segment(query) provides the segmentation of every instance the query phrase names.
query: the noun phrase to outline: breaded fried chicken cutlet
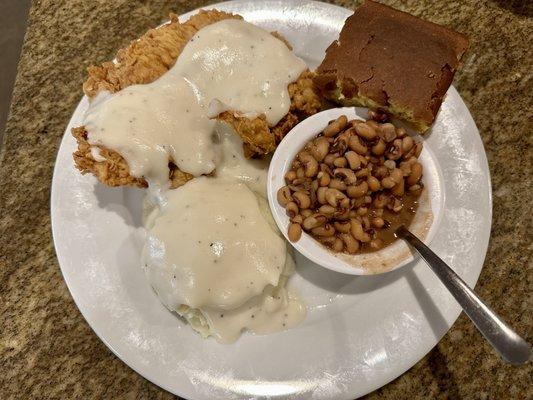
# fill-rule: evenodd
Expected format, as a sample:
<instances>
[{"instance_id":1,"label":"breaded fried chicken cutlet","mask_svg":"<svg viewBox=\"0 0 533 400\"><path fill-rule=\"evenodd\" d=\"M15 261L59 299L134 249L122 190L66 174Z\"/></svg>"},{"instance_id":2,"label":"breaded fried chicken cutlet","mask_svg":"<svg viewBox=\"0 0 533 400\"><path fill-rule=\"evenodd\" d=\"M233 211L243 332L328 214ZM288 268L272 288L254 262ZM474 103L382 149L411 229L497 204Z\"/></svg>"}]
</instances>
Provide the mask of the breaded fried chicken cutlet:
<instances>
[{"instance_id":1,"label":"breaded fried chicken cutlet","mask_svg":"<svg viewBox=\"0 0 533 400\"><path fill-rule=\"evenodd\" d=\"M101 92L116 93L132 85L152 83L171 69L187 44L199 30L211 24L228 19L243 19L240 16L214 10L200 12L181 24L175 15L171 15L170 22L158 28L151 29L139 39L134 41L127 47L119 51L115 61L106 62L99 66L93 66L88 69L89 76L83 86L84 93L92 100ZM288 90L291 102L289 112L273 126L269 126L266 118L263 114L253 117L248 117L228 111L221 112L216 118L230 124L243 140L243 148L246 158L261 157L274 151L277 145L290 129L303 119L323 109L323 99L315 88L311 71L305 70L298 79L288 85ZM73 128L72 133L78 144L78 149L73 155L76 166L82 173L92 173L103 183L110 186L118 186L127 185L147 188L149 182L143 177L133 176L124 157L116 151L103 146L89 143L87 129L83 126ZM170 157L169 164L171 188L177 188L192 179L193 175L180 170ZM273 35L287 44L284 39L274 32Z\"/></svg>"}]
</instances>

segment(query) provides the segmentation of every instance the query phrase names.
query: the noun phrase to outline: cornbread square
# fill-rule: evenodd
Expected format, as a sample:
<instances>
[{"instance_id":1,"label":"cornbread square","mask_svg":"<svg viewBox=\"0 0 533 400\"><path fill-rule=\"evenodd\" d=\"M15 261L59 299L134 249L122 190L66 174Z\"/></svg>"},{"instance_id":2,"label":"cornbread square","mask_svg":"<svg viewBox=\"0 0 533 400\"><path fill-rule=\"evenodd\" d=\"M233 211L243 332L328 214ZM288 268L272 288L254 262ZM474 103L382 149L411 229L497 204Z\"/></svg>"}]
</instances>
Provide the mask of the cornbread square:
<instances>
[{"instance_id":1,"label":"cornbread square","mask_svg":"<svg viewBox=\"0 0 533 400\"><path fill-rule=\"evenodd\" d=\"M319 67L314 81L326 98L347 106L362 106L379 109L410 123L417 132L424 133L434 121L444 96L452 81L461 59L468 47L468 39L463 35L447 28L369 0L366 0L346 21L338 39L327 48L325 58Z\"/></svg>"}]
</instances>

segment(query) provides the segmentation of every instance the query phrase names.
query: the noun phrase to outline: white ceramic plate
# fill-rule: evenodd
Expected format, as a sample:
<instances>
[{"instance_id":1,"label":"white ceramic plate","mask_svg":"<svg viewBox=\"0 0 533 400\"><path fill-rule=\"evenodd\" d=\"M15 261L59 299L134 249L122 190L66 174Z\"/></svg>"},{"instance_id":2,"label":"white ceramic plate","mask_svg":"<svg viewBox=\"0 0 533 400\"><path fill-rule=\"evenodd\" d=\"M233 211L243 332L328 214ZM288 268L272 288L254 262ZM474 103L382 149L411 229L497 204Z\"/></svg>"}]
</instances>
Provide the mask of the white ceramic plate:
<instances>
[{"instance_id":1,"label":"white ceramic plate","mask_svg":"<svg viewBox=\"0 0 533 400\"><path fill-rule=\"evenodd\" d=\"M308 304L308 317L298 328L267 336L244 335L234 345L221 345L212 340L203 340L184 323L164 308L148 285L139 264L142 190L104 187L90 176L82 176L74 168L71 154L76 146L69 129L80 124L88 101L84 97L74 113L61 144L56 163L52 185L51 213L55 247L65 280L78 307L95 332L118 357L147 379L175 394L191 399L275 398L308 399L352 399L376 389L403 373L425 355L442 337L459 315L459 307L426 266L417 260L396 271L376 276L349 276L320 268L297 255L297 274L291 281ZM483 146L474 122L456 90L451 87L432 133L427 138L443 176L443 215L431 247L473 287L478 278L486 252L491 225L491 196L489 172ZM326 4L306 1L236 1L215 6L220 9L240 13L247 20L270 30L280 31L293 45L296 53L307 61L312 69L318 65L328 44L335 39L350 11Z\"/></svg>"}]
</instances>

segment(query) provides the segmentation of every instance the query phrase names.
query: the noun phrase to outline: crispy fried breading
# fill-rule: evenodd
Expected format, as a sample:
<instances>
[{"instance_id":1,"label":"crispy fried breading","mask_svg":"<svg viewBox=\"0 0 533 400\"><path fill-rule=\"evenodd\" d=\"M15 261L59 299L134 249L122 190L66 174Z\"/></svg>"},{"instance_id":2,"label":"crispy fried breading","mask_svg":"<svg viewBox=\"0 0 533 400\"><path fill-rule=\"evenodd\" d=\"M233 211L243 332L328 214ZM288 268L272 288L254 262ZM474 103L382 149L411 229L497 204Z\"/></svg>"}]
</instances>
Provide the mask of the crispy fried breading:
<instances>
[{"instance_id":1,"label":"crispy fried breading","mask_svg":"<svg viewBox=\"0 0 533 400\"><path fill-rule=\"evenodd\" d=\"M269 127L264 115L254 119L250 119L237 116L232 112L225 112L220 114L217 118L232 125L235 130L241 137L244 143L244 153L246 157L261 156L269 153L273 151L284 136L296 125L302 120L324 108L324 104L322 99L316 91L312 80L314 73L310 71L304 71L296 82L290 84L288 88L291 100L291 106L288 114L283 117L274 127Z\"/></svg>"},{"instance_id":2,"label":"crispy fried breading","mask_svg":"<svg viewBox=\"0 0 533 400\"><path fill-rule=\"evenodd\" d=\"M171 14L171 22L159 28L150 30L138 40L118 52L115 62L106 62L99 66L93 66L88 69L89 76L83 87L85 93L91 98L105 90L114 93L130 85L150 83L158 78L171 68L184 47L193 35L202 28L217 21L230 18L240 19L243 17L214 10L201 11L182 24ZM223 113L217 118L231 124L244 141L244 153L246 157L261 156L272 152L286 133L301 120L319 111L323 106L323 100L314 88L311 71L305 71L296 82L289 85L291 104L289 113L274 127L269 127L264 116L253 119L238 117L228 112ZM110 186L128 185L142 187L146 187L147 183L144 179L131 176L126 160L115 151L98 146L100 154L106 161L96 161L91 152L91 146L87 141L87 133L84 127L73 128L72 133L78 143L78 149L73 155L76 166L82 173L91 172L102 182ZM185 184L193 176L180 170L169 160L171 188ZM273 31L275 36L290 46L282 36Z\"/></svg>"},{"instance_id":3,"label":"crispy fried breading","mask_svg":"<svg viewBox=\"0 0 533 400\"><path fill-rule=\"evenodd\" d=\"M101 91L106 90L114 93L126 87L136 84L143 84L153 82L171 68L187 43L199 30L208 25L226 19L243 19L239 16L215 10L201 11L182 24L178 20L176 15L171 14L169 23L158 28L150 29L139 39L131 42L129 46L118 51L115 61L104 62L101 66L92 66L88 68L89 77L82 87L89 98L96 96Z\"/></svg>"},{"instance_id":4,"label":"crispy fried breading","mask_svg":"<svg viewBox=\"0 0 533 400\"><path fill-rule=\"evenodd\" d=\"M135 186L143 188L148 186L147 182L143 179L134 177L129 173L129 168L125 160L121 155L114 151L100 146L91 146L87 141L87 133L83 126L77 128L73 128L72 133L78 143L78 149L73 155L76 166L83 174L90 172L102 182L109 186ZM171 162L169 162L170 176L170 188L176 188L183 185L194 177L191 174L181 171ZM99 155L105 158L105 161L95 161L91 152L91 147L97 147L99 150Z\"/></svg>"},{"instance_id":5,"label":"crispy fried breading","mask_svg":"<svg viewBox=\"0 0 533 400\"><path fill-rule=\"evenodd\" d=\"M172 67L184 47L196 32L207 25L229 18L242 19L237 15L213 10L211 11L201 11L182 24L174 14L170 14L170 22L158 28L150 30L139 39L134 41L126 48L119 50L115 61L105 62L100 66L92 66L88 68L88 78L82 87L87 97L92 98L102 91L106 90L112 93L116 92L131 85L149 83L157 79ZM76 166L83 174L91 172L103 183L110 186L119 186L126 185L130 186L147 187L146 179L133 177L129 172L129 168L125 159L115 151L98 146L100 154L106 161L96 161L91 152L91 146L87 140L87 133L84 127L77 127L71 131L78 143L78 149L73 155ZM171 161L169 162L171 187L175 188L184 184L194 176L181 171Z\"/></svg>"}]
</instances>

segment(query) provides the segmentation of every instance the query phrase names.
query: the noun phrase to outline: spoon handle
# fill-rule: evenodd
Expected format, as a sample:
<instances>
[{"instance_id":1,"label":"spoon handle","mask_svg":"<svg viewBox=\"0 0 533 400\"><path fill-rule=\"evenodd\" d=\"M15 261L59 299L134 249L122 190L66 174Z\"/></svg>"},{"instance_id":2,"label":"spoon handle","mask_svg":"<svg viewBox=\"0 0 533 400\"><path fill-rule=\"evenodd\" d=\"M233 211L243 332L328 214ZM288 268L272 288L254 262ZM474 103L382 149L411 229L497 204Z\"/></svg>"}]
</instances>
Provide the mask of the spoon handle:
<instances>
[{"instance_id":1,"label":"spoon handle","mask_svg":"<svg viewBox=\"0 0 533 400\"><path fill-rule=\"evenodd\" d=\"M448 265L406 228L402 226L396 232L397 236L405 240L414 247L455 298L478 329L506 362L517 365L528 362L532 358L531 346L499 318L467 285Z\"/></svg>"}]
</instances>

